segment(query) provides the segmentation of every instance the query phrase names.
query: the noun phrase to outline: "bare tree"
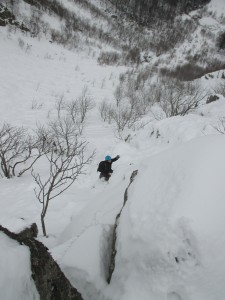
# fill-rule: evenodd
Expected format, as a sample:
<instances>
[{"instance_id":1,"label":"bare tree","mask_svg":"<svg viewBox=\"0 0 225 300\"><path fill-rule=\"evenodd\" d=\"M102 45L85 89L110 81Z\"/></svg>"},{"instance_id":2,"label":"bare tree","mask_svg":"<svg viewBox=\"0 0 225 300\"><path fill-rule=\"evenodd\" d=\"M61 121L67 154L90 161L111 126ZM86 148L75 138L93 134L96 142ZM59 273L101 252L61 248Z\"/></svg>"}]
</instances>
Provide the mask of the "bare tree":
<instances>
[{"instance_id":1,"label":"bare tree","mask_svg":"<svg viewBox=\"0 0 225 300\"><path fill-rule=\"evenodd\" d=\"M37 136L34 136L28 135L25 141L24 140L25 146L24 144L24 149L23 156L22 154L20 161L18 158L14 164L12 168L12 172L13 176L17 176L16 175L19 177L32 168L33 166L37 161L44 153L41 148L38 147L39 141ZM17 172L17 168L20 167L20 168ZM22 165L23 167L20 166Z\"/></svg>"},{"instance_id":2,"label":"bare tree","mask_svg":"<svg viewBox=\"0 0 225 300\"><path fill-rule=\"evenodd\" d=\"M116 102L117 107L118 107L120 102L122 101L124 94L123 88L121 84L118 86L117 87L115 91L114 90L114 95Z\"/></svg>"},{"instance_id":3,"label":"bare tree","mask_svg":"<svg viewBox=\"0 0 225 300\"><path fill-rule=\"evenodd\" d=\"M220 94L225 97L225 82L218 84L214 90L216 94Z\"/></svg>"},{"instance_id":4,"label":"bare tree","mask_svg":"<svg viewBox=\"0 0 225 300\"><path fill-rule=\"evenodd\" d=\"M220 134L224 134L225 132L225 117L221 118L220 118L216 126L213 126L215 130L216 129Z\"/></svg>"},{"instance_id":5,"label":"bare tree","mask_svg":"<svg viewBox=\"0 0 225 300\"><path fill-rule=\"evenodd\" d=\"M110 123L114 123L116 127L116 136L120 138L121 139L123 139L121 134L124 130L126 128L132 128L137 121L139 120L141 115L139 110L138 107L131 107L129 101L122 99L118 106L116 105L108 104L104 101L100 104L99 108L100 114L103 120L108 122L110 125Z\"/></svg>"},{"instance_id":6,"label":"bare tree","mask_svg":"<svg viewBox=\"0 0 225 300\"><path fill-rule=\"evenodd\" d=\"M102 101L99 106L98 108L100 113L100 115L104 122L107 120L107 105L106 101Z\"/></svg>"},{"instance_id":7,"label":"bare tree","mask_svg":"<svg viewBox=\"0 0 225 300\"><path fill-rule=\"evenodd\" d=\"M118 132L119 132L123 131L128 124L132 117L132 113L131 109L128 109L128 107L120 105L118 108L119 109L114 109L113 114L113 120L114 120L116 124L116 128Z\"/></svg>"},{"instance_id":8,"label":"bare tree","mask_svg":"<svg viewBox=\"0 0 225 300\"><path fill-rule=\"evenodd\" d=\"M26 130L22 127L14 127L9 124L5 123L0 131L0 153L1 169L3 174L6 178L10 178L14 176L20 176L30 169L43 153L40 152L37 148L38 141L36 137L28 134Z\"/></svg>"},{"instance_id":9,"label":"bare tree","mask_svg":"<svg viewBox=\"0 0 225 300\"><path fill-rule=\"evenodd\" d=\"M71 118L67 117L64 117L60 119L55 119L54 121L50 121L49 126L50 126L51 138L55 151L56 152L60 152L64 151L65 155L66 154L70 152L71 145L73 145L73 140L74 140L78 137L77 125L72 122Z\"/></svg>"},{"instance_id":10,"label":"bare tree","mask_svg":"<svg viewBox=\"0 0 225 300\"><path fill-rule=\"evenodd\" d=\"M68 104L63 100L63 96L61 96L59 100L56 103L57 116L54 120L50 120L49 124L48 133L48 140L54 145L54 149L56 153L57 151L62 152L64 150L65 154L70 152L70 148L73 144L73 140L76 140L78 135L80 134L80 119L75 115L76 113L76 109L74 104L73 112L71 109L71 114L67 113Z\"/></svg>"},{"instance_id":11,"label":"bare tree","mask_svg":"<svg viewBox=\"0 0 225 300\"><path fill-rule=\"evenodd\" d=\"M38 201L42 204L41 219L42 228L44 236L47 236L45 222L45 217L48 209L49 203L51 200L60 195L70 187L78 177L80 174L84 174L84 169L86 165L90 163L94 155L94 152L86 157L85 152L87 145L87 141L80 141L76 138L70 145L69 151L66 147L60 140L56 140L55 144L58 150L57 153L53 146L50 151L51 152L45 153L45 156L48 164L49 172L47 178L44 178L41 174L37 173L32 169L31 173L38 187L34 189L35 194Z\"/></svg>"},{"instance_id":12,"label":"bare tree","mask_svg":"<svg viewBox=\"0 0 225 300\"><path fill-rule=\"evenodd\" d=\"M41 220L43 233L46 237L46 230L44 221L47 211L49 205L49 201L58 196L68 189L77 178L79 175L84 173L84 167L89 163L90 163L94 155L94 152L86 157L85 153L87 142L78 140L79 132L79 122L77 123L73 120L71 115L67 114L67 105L63 100L62 96L56 104L57 116L54 120L50 121L48 128L40 127L38 128L39 144L39 148L43 151L49 167L49 172L47 178L37 173L32 169L31 173L35 181L38 186L35 190L35 194L37 198L42 205Z\"/></svg>"},{"instance_id":13,"label":"bare tree","mask_svg":"<svg viewBox=\"0 0 225 300\"><path fill-rule=\"evenodd\" d=\"M95 105L93 101L89 95L88 94L88 90L87 86L85 86L82 91L82 92L81 96L77 99L79 111L80 111L80 115L81 123L84 123L88 110L89 111L94 108Z\"/></svg>"},{"instance_id":14,"label":"bare tree","mask_svg":"<svg viewBox=\"0 0 225 300\"><path fill-rule=\"evenodd\" d=\"M198 83L188 82L183 82L170 80L164 83L162 81L159 85L155 86L156 91L152 94L157 96L156 101L163 111L167 117L177 116L178 115L183 116L197 108L202 100L206 97L207 93L203 91Z\"/></svg>"},{"instance_id":15,"label":"bare tree","mask_svg":"<svg viewBox=\"0 0 225 300\"><path fill-rule=\"evenodd\" d=\"M5 123L2 128L0 132L0 150L1 168L3 175L7 178L11 178L12 176L12 166L15 160L23 155L24 150L24 146L23 142L25 133L23 128L17 128Z\"/></svg>"},{"instance_id":16,"label":"bare tree","mask_svg":"<svg viewBox=\"0 0 225 300\"><path fill-rule=\"evenodd\" d=\"M108 104L105 100L99 105L99 109L101 117L105 123L106 121L110 124L111 124L113 117L114 112L114 108L112 104Z\"/></svg>"},{"instance_id":17,"label":"bare tree","mask_svg":"<svg viewBox=\"0 0 225 300\"><path fill-rule=\"evenodd\" d=\"M79 134L82 134L84 127L87 115L88 112L95 107L95 103L89 95L87 86L86 85L83 89L81 94L77 99L70 102L66 104L66 110L68 115L76 126L79 132Z\"/></svg>"},{"instance_id":18,"label":"bare tree","mask_svg":"<svg viewBox=\"0 0 225 300\"><path fill-rule=\"evenodd\" d=\"M122 103L117 107L115 107L112 111L112 118L116 125L116 129L118 133L121 133L126 128L131 129L134 125L140 118L140 115L138 110L133 107L133 108L128 104Z\"/></svg>"}]
</instances>

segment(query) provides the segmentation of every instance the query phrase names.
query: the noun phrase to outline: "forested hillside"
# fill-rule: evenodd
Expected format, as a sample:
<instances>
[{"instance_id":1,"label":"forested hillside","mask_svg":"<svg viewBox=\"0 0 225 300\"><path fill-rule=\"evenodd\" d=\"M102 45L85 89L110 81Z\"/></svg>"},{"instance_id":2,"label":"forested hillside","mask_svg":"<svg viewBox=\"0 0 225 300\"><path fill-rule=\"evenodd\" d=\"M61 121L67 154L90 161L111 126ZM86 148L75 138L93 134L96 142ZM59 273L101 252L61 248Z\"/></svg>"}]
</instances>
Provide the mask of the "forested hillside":
<instances>
[{"instance_id":1,"label":"forested hillside","mask_svg":"<svg viewBox=\"0 0 225 300\"><path fill-rule=\"evenodd\" d=\"M84 48L98 56L99 64L118 65L141 65L160 72L164 75L170 75L174 77L190 80L216 70L223 69L225 62L223 53L225 48L224 37L225 28L223 11L214 13L213 7L208 0L192 1L128 1L112 1L107 0L91 1L67 1L63 3L58 1L26 0L16 2L7 0L2 5L2 26L8 20L9 25L21 27L24 32L29 30L29 35L36 37L44 36L52 42L58 43L68 48L80 50ZM52 27L46 20L46 14L57 20L58 25ZM24 14L23 7L28 8L31 14ZM4 12L5 8L12 14L12 18Z\"/></svg>"},{"instance_id":2,"label":"forested hillside","mask_svg":"<svg viewBox=\"0 0 225 300\"><path fill-rule=\"evenodd\" d=\"M129 16L134 18L138 22L143 25L149 26L155 23L159 23L166 20L168 21L175 18L178 15L183 13L187 14L193 10L201 8L205 5L211 1L209 0L199 0L195 1L185 0L164 0L166 1L161 0L157 1L158 0L135 0L131 1L119 0L110 0L115 5L116 9L123 12L128 14Z\"/></svg>"}]
</instances>

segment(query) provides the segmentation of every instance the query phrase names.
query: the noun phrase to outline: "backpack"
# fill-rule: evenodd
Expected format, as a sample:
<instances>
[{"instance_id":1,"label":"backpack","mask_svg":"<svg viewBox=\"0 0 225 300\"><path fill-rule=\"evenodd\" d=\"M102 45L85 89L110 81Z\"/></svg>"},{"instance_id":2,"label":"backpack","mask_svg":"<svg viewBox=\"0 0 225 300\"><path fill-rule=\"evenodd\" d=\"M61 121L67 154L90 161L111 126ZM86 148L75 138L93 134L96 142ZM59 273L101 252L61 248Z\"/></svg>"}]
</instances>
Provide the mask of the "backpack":
<instances>
[{"instance_id":1,"label":"backpack","mask_svg":"<svg viewBox=\"0 0 225 300\"><path fill-rule=\"evenodd\" d=\"M99 164L97 171L103 173L106 171L105 161L101 161Z\"/></svg>"}]
</instances>

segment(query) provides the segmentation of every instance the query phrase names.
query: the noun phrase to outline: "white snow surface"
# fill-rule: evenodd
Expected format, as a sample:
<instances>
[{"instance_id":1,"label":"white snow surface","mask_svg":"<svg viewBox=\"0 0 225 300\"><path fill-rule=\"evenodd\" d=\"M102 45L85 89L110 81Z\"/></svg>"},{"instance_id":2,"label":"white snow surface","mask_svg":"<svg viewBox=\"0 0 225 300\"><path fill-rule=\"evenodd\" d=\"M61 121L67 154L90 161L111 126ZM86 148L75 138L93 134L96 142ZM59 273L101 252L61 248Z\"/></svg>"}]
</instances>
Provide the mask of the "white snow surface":
<instances>
[{"instance_id":1,"label":"white snow surface","mask_svg":"<svg viewBox=\"0 0 225 300\"><path fill-rule=\"evenodd\" d=\"M225 291L222 274L225 274L225 265L223 261L221 249L225 246L224 232L225 188L224 184L225 168L225 140L223 136L212 135L196 139L182 145L146 159L139 168L139 173L135 182L129 189L129 200L123 211L118 230L116 268L113 276L112 285L115 290L117 286L122 287L118 295L116 291L113 299L172 299L172 294L177 295L177 299L225 299Z\"/></svg>"},{"instance_id":2,"label":"white snow surface","mask_svg":"<svg viewBox=\"0 0 225 300\"><path fill-rule=\"evenodd\" d=\"M1 232L0 235L0 264L1 268L0 277L0 298L6 300L18 299L31 300L39 300L40 298L32 279L31 279L30 254L28 248L19 244L15 241L9 238Z\"/></svg>"},{"instance_id":3,"label":"white snow surface","mask_svg":"<svg viewBox=\"0 0 225 300\"><path fill-rule=\"evenodd\" d=\"M209 4L208 5L208 10L214 13L219 17L224 17L225 11L225 5L223 0L211 0Z\"/></svg>"},{"instance_id":4,"label":"white snow surface","mask_svg":"<svg viewBox=\"0 0 225 300\"><path fill-rule=\"evenodd\" d=\"M225 287L224 283L225 271L225 231L225 201L225 138L216 129L221 128L220 120L225 116L225 99L221 95L219 100L200 107L194 113L184 116L152 121L143 128L135 132L130 132L132 138L127 143L116 138L113 126L103 122L99 115L98 106L102 100L112 101L114 92L120 73L127 70L123 67L98 66L95 57L90 57L84 52L69 51L42 38L38 40L23 35L19 32L13 33L0 26L0 124L7 122L16 126L23 126L32 130L37 124L45 124L55 113L55 101L63 96L66 101L71 101L80 95L84 86L88 86L88 92L97 106L89 113L84 137L89 143L88 151L96 150L96 155L85 173L63 194L51 201L46 218L47 238L43 238L40 222L41 205L36 199L33 191L35 184L30 174L26 173L20 178L5 179L0 177L0 224L17 233L34 222L38 224L39 232L38 239L45 244L70 281L82 294L84 300L220 300L225 299ZM0 233L0 300L22 300L39 299L31 274L28 249ZM109 262L112 231L116 217L123 204L125 190L129 183L130 176L133 170L138 170L138 174L128 191L128 201L123 210L117 230L117 247L116 266L109 286L106 281ZM121 158L113 164L114 173L108 184L98 180L97 165L108 153L112 156L120 154ZM212 88L224 80L215 72L213 78L201 78L201 85ZM47 174L45 162L41 159L35 167ZM224 6L223 0L212 0L209 5L220 8ZM23 48L19 44L21 38L24 42ZM90 13L85 16L91 19Z\"/></svg>"}]
</instances>

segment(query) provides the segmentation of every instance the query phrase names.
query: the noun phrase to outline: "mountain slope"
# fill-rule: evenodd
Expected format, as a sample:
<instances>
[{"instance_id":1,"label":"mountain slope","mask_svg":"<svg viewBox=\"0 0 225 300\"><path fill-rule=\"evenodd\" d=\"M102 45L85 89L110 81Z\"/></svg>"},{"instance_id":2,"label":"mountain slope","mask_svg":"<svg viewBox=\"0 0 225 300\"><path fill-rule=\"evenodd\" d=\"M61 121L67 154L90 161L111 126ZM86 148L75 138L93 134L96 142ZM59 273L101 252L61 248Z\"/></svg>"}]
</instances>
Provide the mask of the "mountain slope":
<instances>
[{"instance_id":1,"label":"mountain slope","mask_svg":"<svg viewBox=\"0 0 225 300\"><path fill-rule=\"evenodd\" d=\"M10 23L0 27L0 64L2 68L0 74L0 127L6 122L18 127L22 126L32 133L37 129L37 125L46 125L57 118L57 104L61 99L65 105L80 98L85 90L95 105L88 113L81 139L88 141L87 154L95 150L96 154L92 162L68 190L50 202L46 217L47 238L42 235L40 217L42 206L35 197L34 189L36 185L29 171L20 177L0 178L0 224L16 232L36 221L39 229L38 239L45 244L70 281L82 294L84 300L130 300L135 298L157 300L215 300L224 298L224 263L223 214L224 146L223 135L225 131L224 116L225 106L224 89L224 70L207 74L192 83L202 88L201 92L203 96L197 106L186 114L168 117L155 99L154 86L159 87L158 92L164 92L163 87L172 81L170 76L177 68L190 62L203 68L193 77L199 77L210 69L222 68L224 50L216 48L216 37L224 29L223 0L213 0L203 8L175 18L175 23L165 23L160 32L158 27L145 28L117 13L108 1L69 1L57 2L66 16L73 14L77 16L75 24L42 5L40 8L21 0L14 3L13 12L18 23L25 24L30 31L22 30ZM18 247L1 234L0 254L0 298L6 300L38 299L29 268L29 254L24 246ZM116 216L123 205L124 195L131 173L138 168L138 175L128 192L128 201L122 213L117 232L116 254L116 266L110 286L107 282L109 259L111 254L112 232ZM114 156L118 154L122 157L112 165L114 172L108 184L98 180L97 165L107 155ZM142 112L134 123L119 131L116 116L126 116L131 104ZM43 157L33 167L46 178L49 173L47 162ZM112 109L116 109L109 119L102 120L100 108L104 102ZM108 60L109 64L98 60L104 52L120 55L117 61ZM177 28L175 40L168 44L176 24ZM205 104L209 94L215 101ZM218 65L214 65L208 60L211 56ZM188 94L181 99L185 104ZM135 60L140 53L139 65ZM132 53L136 55L134 60L130 59ZM142 104L147 104L143 113ZM162 77L163 71L169 76ZM165 48L161 43L164 38Z\"/></svg>"}]
</instances>

